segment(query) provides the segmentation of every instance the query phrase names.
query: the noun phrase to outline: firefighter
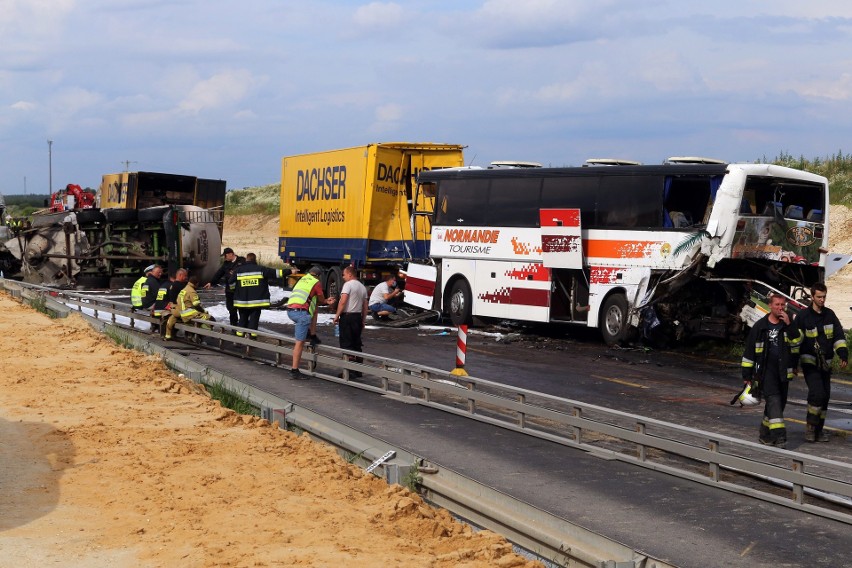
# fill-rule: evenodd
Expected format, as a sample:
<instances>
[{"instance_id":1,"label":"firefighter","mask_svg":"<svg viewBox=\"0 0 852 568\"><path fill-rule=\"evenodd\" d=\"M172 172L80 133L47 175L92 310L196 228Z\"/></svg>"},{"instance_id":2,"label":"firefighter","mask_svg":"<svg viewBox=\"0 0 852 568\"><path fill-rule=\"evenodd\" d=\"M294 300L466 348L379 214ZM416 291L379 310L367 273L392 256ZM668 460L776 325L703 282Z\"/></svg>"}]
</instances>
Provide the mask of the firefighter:
<instances>
[{"instance_id":1,"label":"firefighter","mask_svg":"<svg viewBox=\"0 0 852 568\"><path fill-rule=\"evenodd\" d=\"M160 319L160 323L152 324L151 333L160 333L164 331L163 320L169 317L171 313L171 304L176 302L177 295L186 283L187 277L187 273L186 269L179 269L174 275L170 275L166 281L161 283L158 289L155 301L152 307L152 316ZM182 283L179 288L175 290L174 294L170 294L173 286L177 288L176 283Z\"/></svg>"},{"instance_id":2,"label":"firefighter","mask_svg":"<svg viewBox=\"0 0 852 568\"><path fill-rule=\"evenodd\" d=\"M162 273L162 267L155 264L147 267L144 271L144 275L137 280L133 285L131 291L131 311L135 311L151 307L154 303L156 299Z\"/></svg>"},{"instance_id":3,"label":"firefighter","mask_svg":"<svg viewBox=\"0 0 852 568\"><path fill-rule=\"evenodd\" d=\"M229 285L233 294L233 304L239 314L239 327L257 331L262 309L270 307L271 301L269 287L269 281L283 278L284 270L258 266L255 253L248 253L245 258L245 262L236 268L230 278ZM242 330L235 333L241 337L246 334ZM257 337L256 333L250 333L252 338Z\"/></svg>"},{"instance_id":4,"label":"firefighter","mask_svg":"<svg viewBox=\"0 0 852 568\"><path fill-rule=\"evenodd\" d=\"M208 314L202 305L198 296L197 291L199 280L198 276L192 276L178 295L176 305L172 308L172 313L166 325L165 340L171 340L174 327L179 318L183 324L194 320L215 321L213 317Z\"/></svg>"},{"instance_id":5,"label":"firefighter","mask_svg":"<svg viewBox=\"0 0 852 568\"><path fill-rule=\"evenodd\" d=\"M789 381L794 377L794 370L798 364L798 357L801 340L801 333L791 321L786 311L786 298L779 294L771 294L769 301L770 312L753 325L746 341L741 363L742 375L745 384L754 390L757 385L765 401L764 414L760 428L759 441L763 444L786 449L787 436L783 413L787 400Z\"/></svg>"},{"instance_id":6,"label":"firefighter","mask_svg":"<svg viewBox=\"0 0 852 568\"><path fill-rule=\"evenodd\" d=\"M229 313L229 322L231 326L237 326L239 321L238 309L234 305L234 292L228 284L237 268L244 263L246 259L244 257L236 255L232 248L226 247L222 254L224 261L211 280L203 287L206 289L218 285L221 281L225 283L225 292L226 306Z\"/></svg>"},{"instance_id":7,"label":"firefighter","mask_svg":"<svg viewBox=\"0 0 852 568\"><path fill-rule=\"evenodd\" d=\"M805 442L829 442L829 436L824 427L830 395L830 384L832 364L835 353L840 359L839 368L845 368L848 363L848 349L844 330L834 311L826 307L827 287L821 281L811 287L811 306L797 315L796 325L803 335L800 362L808 389Z\"/></svg>"}]
</instances>

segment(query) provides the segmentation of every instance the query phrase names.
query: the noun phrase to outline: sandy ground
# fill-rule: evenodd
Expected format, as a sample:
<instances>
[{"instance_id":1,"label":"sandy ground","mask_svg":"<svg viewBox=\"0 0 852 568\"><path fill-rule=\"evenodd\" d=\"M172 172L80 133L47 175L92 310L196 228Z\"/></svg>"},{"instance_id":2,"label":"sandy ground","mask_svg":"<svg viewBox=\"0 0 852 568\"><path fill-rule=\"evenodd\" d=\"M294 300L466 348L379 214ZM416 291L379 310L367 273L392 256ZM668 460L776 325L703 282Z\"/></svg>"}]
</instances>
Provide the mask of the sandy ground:
<instances>
[{"instance_id":1,"label":"sandy ground","mask_svg":"<svg viewBox=\"0 0 852 568\"><path fill-rule=\"evenodd\" d=\"M255 251L259 259L269 262L278 258L277 250L278 236L278 216L244 216L226 217L223 236L224 246L230 246L240 255ZM827 306L834 309L846 330L852 327L852 287L852 265L848 265L827 281L829 292ZM832 252L848 254L852 253L852 210L842 205L832 205L830 212L830 248Z\"/></svg>"},{"instance_id":2,"label":"sandy ground","mask_svg":"<svg viewBox=\"0 0 852 568\"><path fill-rule=\"evenodd\" d=\"M531 567L536 565L514 554L505 539L487 531L476 533L400 486L391 486L341 459L331 449L252 417L236 415L209 398L203 388L174 375L156 358L122 348L93 330L77 315L54 321L0 292L0 334L3 338L0 386L0 565L19 568L53 565L85 568L255 566Z\"/></svg>"}]
</instances>

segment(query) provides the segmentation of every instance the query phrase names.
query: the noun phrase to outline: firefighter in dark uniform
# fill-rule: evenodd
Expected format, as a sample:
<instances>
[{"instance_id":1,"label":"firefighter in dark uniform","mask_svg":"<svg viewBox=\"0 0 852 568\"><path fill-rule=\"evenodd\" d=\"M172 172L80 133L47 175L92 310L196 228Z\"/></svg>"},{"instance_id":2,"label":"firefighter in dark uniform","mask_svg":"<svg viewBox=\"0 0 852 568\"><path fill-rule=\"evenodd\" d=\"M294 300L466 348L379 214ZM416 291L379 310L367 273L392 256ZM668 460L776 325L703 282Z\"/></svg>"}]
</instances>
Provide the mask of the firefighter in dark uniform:
<instances>
[{"instance_id":1,"label":"firefighter in dark uniform","mask_svg":"<svg viewBox=\"0 0 852 568\"><path fill-rule=\"evenodd\" d=\"M769 301L769 313L758 321L751 329L745 344L741 365L743 381L754 388L753 381L757 381L765 403L764 414L760 428L759 441L763 444L782 448L786 448L787 437L783 414L786 405L789 382L794 377L794 370L798 364L798 357L801 340L801 334L786 312L786 298L780 295L771 295Z\"/></svg>"},{"instance_id":2,"label":"firefighter in dark uniform","mask_svg":"<svg viewBox=\"0 0 852 568\"><path fill-rule=\"evenodd\" d=\"M158 265L150 265L144 271L144 275L137 280L133 285L131 291L131 299L132 311L148 308L152 306L156 299L162 273L162 268Z\"/></svg>"},{"instance_id":3,"label":"firefighter in dark uniform","mask_svg":"<svg viewBox=\"0 0 852 568\"><path fill-rule=\"evenodd\" d=\"M284 276L284 270L258 266L255 253L248 253L243 264L236 267L228 282L233 294L233 304L239 313L239 326L248 329L257 330L262 309L270 307L271 303L269 284L269 280L281 280ZM242 337L245 333L238 330L237 335ZM250 337L257 337L253 332Z\"/></svg>"},{"instance_id":4,"label":"firefighter in dark uniform","mask_svg":"<svg viewBox=\"0 0 852 568\"><path fill-rule=\"evenodd\" d=\"M203 288L208 289L212 286L216 286L221 282L225 284L225 293L226 305L229 315L230 325L234 326L238 325L239 319L238 311L234 304L234 292L228 284L237 268L245 262L245 258L236 255L232 248L226 247L222 254L224 261L211 280Z\"/></svg>"},{"instance_id":5,"label":"firefighter in dark uniform","mask_svg":"<svg viewBox=\"0 0 852 568\"><path fill-rule=\"evenodd\" d=\"M151 330L152 334L160 333L163 329L164 318L167 318L170 314L169 303L167 295L169 290L176 278L171 274L168 279L161 283L157 291L156 298L152 307L152 316L160 319L160 323L155 323L151 325Z\"/></svg>"},{"instance_id":6,"label":"firefighter in dark uniform","mask_svg":"<svg viewBox=\"0 0 852 568\"><path fill-rule=\"evenodd\" d=\"M808 389L805 441L810 442L829 442L828 432L823 431L830 395L830 383L832 364L835 353L840 359L840 367L845 368L848 363L848 349L844 331L840 322L835 313L830 309L825 307L827 288L825 284L820 282L811 287L812 304L809 308L799 313L796 319L796 326L803 334L800 362Z\"/></svg>"}]
</instances>

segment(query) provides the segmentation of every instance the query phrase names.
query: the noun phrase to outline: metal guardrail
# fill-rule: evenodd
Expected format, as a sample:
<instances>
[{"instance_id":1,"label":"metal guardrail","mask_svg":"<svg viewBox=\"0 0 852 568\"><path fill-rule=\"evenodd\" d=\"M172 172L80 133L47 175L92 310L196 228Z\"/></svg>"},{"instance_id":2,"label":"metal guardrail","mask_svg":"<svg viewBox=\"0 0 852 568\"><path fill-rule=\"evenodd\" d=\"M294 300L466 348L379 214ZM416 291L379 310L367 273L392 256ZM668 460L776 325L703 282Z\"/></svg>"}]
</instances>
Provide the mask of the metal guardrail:
<instances>
[{"instance_id":1,"label":"metal guardrail","mask_svg":"<svg viewBox=\"0 0 852 568\"><path fill-rule=\"evenodd\" d=\"M770 447L722 435L472 377L459 377L446 371L364 353L350 352L330 346L321 346L315 350L306 350L301 358L313 376L413 402L614 459L843 522L852 525L852 464ZM236 347L241 355L279 366L289 362L294 338L259 330L257 340L232 336L233 328L226 324L205 322L211 329L178 323L177 329L206 339L205 347L227 352ZM155 322L149 315L130 312L125 303L50 290L49 294L78 309L111 314L113 323L119 317L128 318L130 328L135 327L137 321ZM350 380L352 370L364 375L356 381Z\"/></svg>"}]
</instances>

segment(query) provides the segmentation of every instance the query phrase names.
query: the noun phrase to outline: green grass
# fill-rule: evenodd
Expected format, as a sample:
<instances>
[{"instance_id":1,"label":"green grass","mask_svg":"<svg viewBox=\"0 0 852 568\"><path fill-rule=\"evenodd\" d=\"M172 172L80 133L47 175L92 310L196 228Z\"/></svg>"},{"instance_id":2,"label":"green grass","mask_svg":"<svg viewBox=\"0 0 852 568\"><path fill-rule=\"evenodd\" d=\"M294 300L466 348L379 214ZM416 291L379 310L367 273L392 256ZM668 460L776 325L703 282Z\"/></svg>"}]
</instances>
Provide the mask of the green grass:
<instances>
[{"instance_id":1,"label":"green grass","mask_svg":"<svg viewBox=\"0 0 852 568\"><path fill-rule=\"evenodd\" d=\"M130 349L136 349L136 347L129 339L127 335L116 328L108 326L104 329L104 335L113 340L117 345Z\"/></svg>"},{"instance_id":2,"label":"green grass","mask_svg":"<svg viewBox=\"0 0 852 568\"><path fill-rule=\"evenodd\" d=\"M767 160L765 156L759 163L770 163L785 166L810 172L826 177L829 181L830 195L830 203L852 207L852 154L844 154L839 150L837 154L824 157L819 157L808 159L803 156L795 157L787 152L782 152L773 159Z\"/></svg>"},{"instance_id":3,"label":"green grass","mask_svg":"<svg viewBox=\"0 0 852 568\"><path fill-rule=\"evenodd\" d=\"M222 380L213 382L202 382L213 399L219 401L223 407L233 410L239 414L260 416L260 409L250 403L244 395L244 392L235 392L229 389L225 385Z\"/></svg>"},{"instance_id":4,"label":"green grass","mask_svg":"<svg viewBox=\"0 0 852 568\"><path fill-rule=\"evenodd\" d=\"M418 466L414 463L409 469L405 476L401 477L400 484L415 493L418 492L419 487L422 483L422 477L418 470Z\"/></svg>"},{"instance_id":5,"label":"green grass","mask_svg":"<svg viewBox=\"0 0 852 568\"><path fill-rule=\"evenodd\" d=\"M31 307L37 311L46 315L52 318L56 318L56 314L50 310L46 306L46 299L43 295L38 295L27 302Z\"/></svg>"},{"instance_id":6,"label":"green grass","mask_svg":"<svg viewBox=\"0 0 852 568\"><path fill-rule=\"evenodd\" d=\"M225 200L225 212L229 215L248 215L263 214L278 215L280 207L280 184L270 184L262 186L250 187L227 192Z\"/></svg>"}]
</instances>

